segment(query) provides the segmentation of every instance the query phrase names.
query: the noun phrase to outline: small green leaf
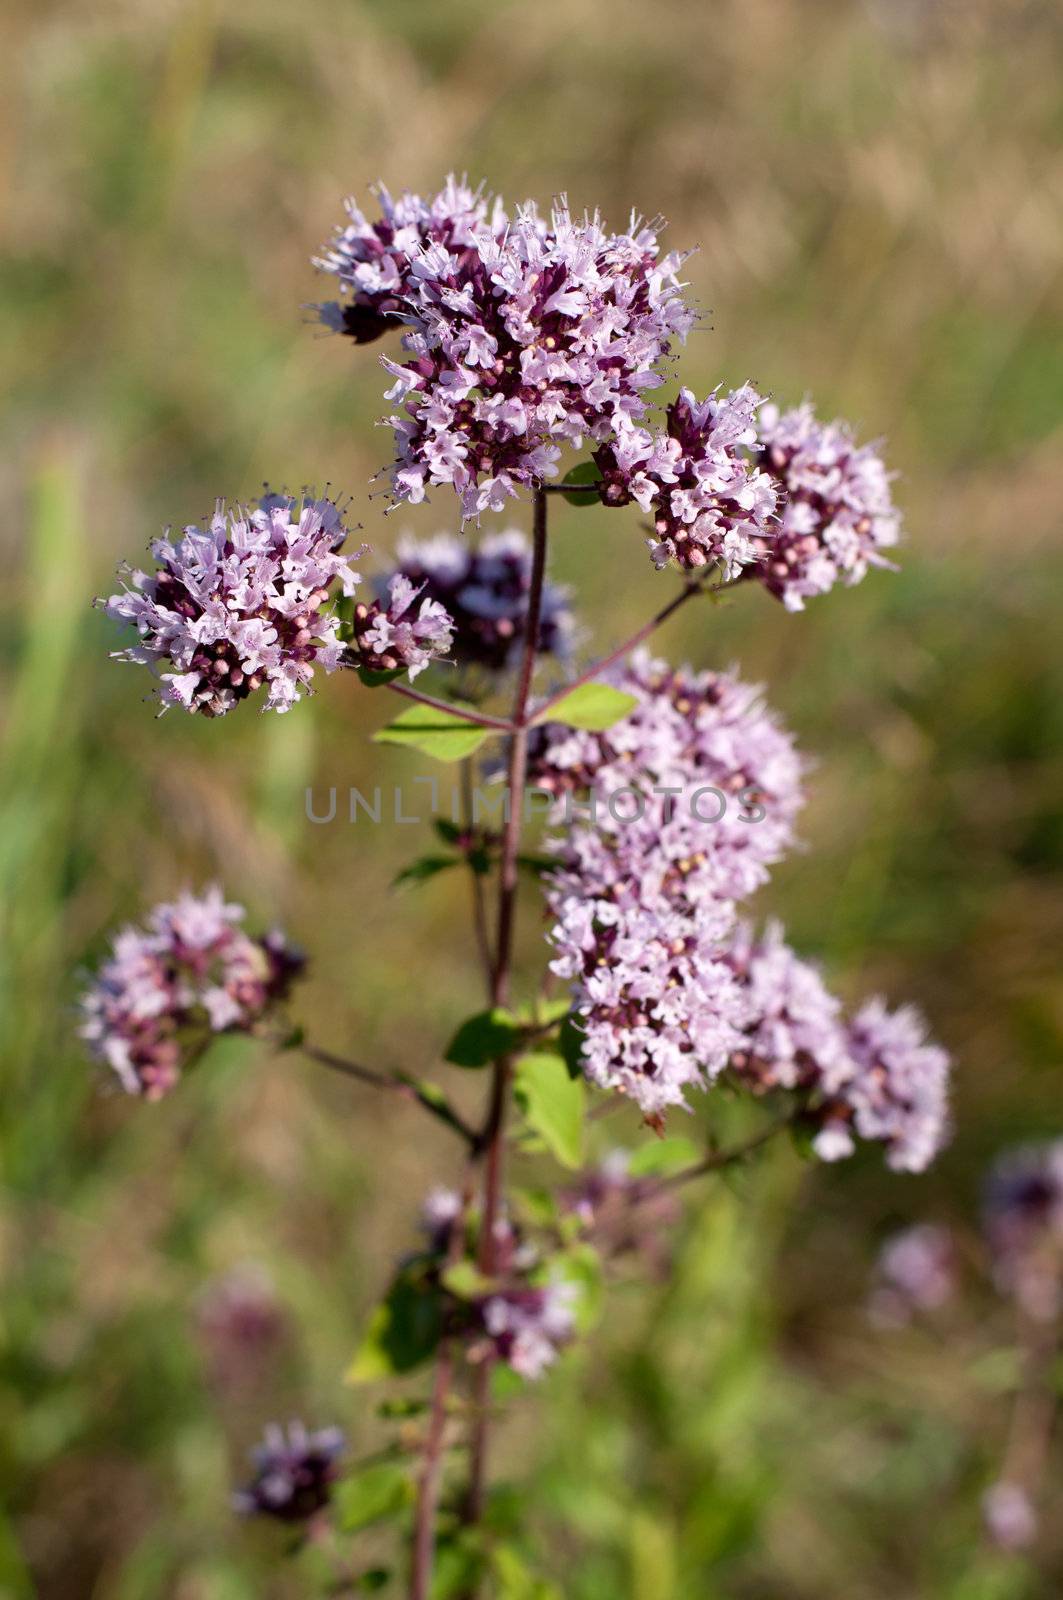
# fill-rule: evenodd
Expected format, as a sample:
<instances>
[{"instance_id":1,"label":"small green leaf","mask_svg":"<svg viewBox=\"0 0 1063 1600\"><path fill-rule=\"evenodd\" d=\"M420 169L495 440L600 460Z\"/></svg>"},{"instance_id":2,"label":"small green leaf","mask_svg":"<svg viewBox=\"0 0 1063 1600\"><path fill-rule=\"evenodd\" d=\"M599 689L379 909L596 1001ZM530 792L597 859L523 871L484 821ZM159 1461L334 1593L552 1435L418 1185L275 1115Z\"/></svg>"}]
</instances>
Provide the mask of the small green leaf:
<instances>
[{"instance_id":1,"label":"small green leaf","mask_svg":"<svg viewBox=\"0 0 1063 1600\"><path fill-rule=\"evenodd\" d=\"M457 710L453 713L432 707L416 704L403 711L392 723L373 734L374 742L407 746L421 751L441 761L456 761L474 753L484 741L491 730L468 722Z\"/></svg>"},{"instance_id":2,"label":"small green leaf","mask_svg":"<svg viewBox=\"0 0 1063 1600\"><path fill-rule=\"evenodd\" d=\"M704 1155L704 1151L693 1141L684 1137L676 1137L658 1140L645 1144L632 1153L628 1169L630 1176L637 1178L670 1174L693 1164Z\"/></svg>"},{"instance_id":3,"label":"small green leaf","mask_svg":"<svg viewBox=\"0 0 1063 1600\"><path fill-rule=\"evenodd\" d=\"M431 1355L439 1342L442 1322L440 1296L437 1288L406 1269L395 1280L384 1301L371 1313L364 1338L346 1374L347 1382L358 1384L413 1370Z\"/></svg>"},{"instance_id":4,"label":"small green leaf","mask_svg":"<svg viewBox=\"0 0 1063 1600\"><path fill-rule=\"evenodd\" d=\"M392 881L391 888L397 888L426 881L442 872L461 864L460 858L449 856L426 856L413 861L400 871Z\"/></svg>"},{"instance_id":5,"label":"small green leaf","mask_svg":"<svg viewBox=\"0 0 1063 1600\"><path fill-rule=\"evenodd\" d=\"M462 836L464 830L456 823L446 818L436 817L433 823L434 829L442 840L449 844L455 844Z\"/></svg>"},{"instance_id":6,"label":"small green leaf","mask_svg":"<svg viewBox=\"0 0 1063 1600\"><path fill-rule=\"evenodd\" d=\"M459 1299L473 1301L481 1299L492 1292L497 1286L497 1282L480 1272L472 1261L463 1260L455 1263L445 1269L442 1275L442 1281L447 1290Z\"/></svg>"},{"instance_id":7,"label":"small green leaf","mask_svg":"<svg viewBox=\"0 0 1063 1600\"><path fill-rule=\"evenodd\" d=\"M385 685L405 675L408 669L404 667L388 670L374 670L360 665L356 670L359 678L364 685L371 688Z\"/></svg>"},{"instance_id":8,"label":"small green leaf","mask_svg":"<svg viewBox=\"0 0 1063 1600\"><path fill-rule=\"evenodd\" d=\"M470 1068L482 1067L507 1054L518 1046L525 1026L509 1012L500 1007L474 1015L463 1022L453 1037L444 1054L444 1059L454 1065Z\"/></svg>"},{"instance_id":9,"label":"small green leaf","mask_svg":"<svg viewBox=\"0 0 1063 1600\"><path fill-rule=\"evenodd\" d=\"M340 1527L347 1533L353 1533L374 1523L395 1515L413 1499L413 1492L407 1468L398 1462L380 1462L338 1483L335 1490L335 1500Z\"/></svg>"},{"instance_id":10,"label":"small green leaf","mask_svg":"<svg viewBox=\"0 0 1063 1600\"><path fill-rule=\"evenodd\" d=\"M583 1158L583 1130L586 1096L583 1080L571 1078L563 1058L559 1054L537 1052L525 1055L517 1065L515 1096L530 1127L539 1134L558 1161L570 1168L578 1168Z\"/></svg>"},{"instance_id":11,"label":"small green leaf","mask_svg":"<svg viewBox=\"0 0 1063 1600\"><path fill-rule=\"evenodd\" d=\"M578 1025L574 1014L570 1012L562 1021L558 1036L558 1048L565 1062L570 1075L574 1078L582 1076L582 1060L584 1040L584 1032Z\"/></svg>"},{"instance_id":12,"label":"small green leaf","mask_svg":"<svg viewBox=\"0 0 1063 1600\"><path fill-rule=\"evenodd\" d=\"M602 473L595 462L589 460L576 464L562 479L562 488L576 491L571 493L565 493L563 497L570 505L581 506L597 503L596 485L602 481Z\"/></svg>"},{"instance_id":13,"label":"small green leaf","mask_svg":"<svg viewBox=\"0 0 1063 1600\"><path fill-rule=\"evenodd\" d=\"M565 695L546 712L543 721L558 722L583 730L599 732L607 729L630 713L638 703L635 696L619 690L608 684L591 682L580 685Z\"/></svg>"},{"instance_id":14,"label":"small green leaf","mask_svg":"<svg viewBox=\"0 0 1063 1600\"><path fill-rule=\"evenodd\" d=\"M527 1027L535 1030L549 1026L568 1015L571 1004L569 997L550 1000L539 999L527 1004L523 1004L517 1008L516 1016Z\"/></svg>"},{"instance_id":15,"label":"small green leaf","mask_svg":"<svg viewBox=\"0 0 1063 1600\"><path fill-rule=\"evenodd\" d=\"M517 866L533 877L539 878L549 871L556 871L559 864L557 856L527 853L517 855Z\"/></svg>"}]
</instances>

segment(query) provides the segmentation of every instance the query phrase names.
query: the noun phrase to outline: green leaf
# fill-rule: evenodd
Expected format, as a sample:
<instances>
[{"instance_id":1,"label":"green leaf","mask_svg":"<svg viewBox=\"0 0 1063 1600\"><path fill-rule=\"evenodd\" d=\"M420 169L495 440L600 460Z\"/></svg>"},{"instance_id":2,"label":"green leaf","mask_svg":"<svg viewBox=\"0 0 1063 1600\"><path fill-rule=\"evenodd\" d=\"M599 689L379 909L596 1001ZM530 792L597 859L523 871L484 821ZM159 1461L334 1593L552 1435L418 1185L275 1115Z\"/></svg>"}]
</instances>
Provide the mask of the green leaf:
<instances>
[{"instance_id":1,"label":"green leaf","mask_svg":"<svg viewBox=\"0 0 1063 1600\"><path fill-rule=\"evenodd\" d=\"M380 1462L338 1482L335 1491L335 1502L340 1526L345 1533L354 1533L374 1523L395 1515L413 1500L413 1490L407 1469L401 1462Z\"/></svg>"},{"instance_id":2,"label":"green leaf","mask_svg":"<svg viewBox=\"0 0 1063 1600\"><path fill-rule=\"evenodd\" d=\"M570 488L577 492L565 493L563 497L568 503L577 506L584 506L597 503L599 497L591 492L602 479L601 471L592 460L577 463L562 479L562 489Z\"/></svg>"},{"instance_id":3,"label":"green leaf","mask_svg":"<svg viewBox=\"0 0 1063 1600\"><path fill-rule=\"evenodd\" d=\"M608 684L591 682L577 686L553 705L541 719L547 722L558 722L583 730L599 732L607 729L630 713L638 703L635 696L619 690Z\"/></svg>"},{"instance_id":4,"label":"green leaf","mask_svg":"<svg viewBox=\"0 0 1063 1600\"><path fill-rule=\"evenodd\" d=\"M630 1176L637 1178L670 1174L695 1163L705 1152L693 1141L683 1136L658 1140L645 1144L632 1153L628 1169Z\"/></svg>"},{"instance_id":5,"label":"green leaf","mask_svg":"<svg viewBox=\"0 0 1063 1600\"><path fill-rule=\"evenodd\" d=\"M413 1271L405 1270L396 1278L384 1301L371 1313L364 1338L346 1374L346 1381L356 1384L374 1381L387 1376L409 1372L431 1356L439 1342L442 1324L440 1293L434 1285L427 1283Z\"/></svg>"},{"instance_id":6,"label":"green leaf","mask_svg":"<svg viewBox=\"0 0 1063 1600\"><path fill-rule=\"evenodd\" d=\"M451 1064L468 1068L482 1067L498 1059L518 1047L524 1031L524 1025L509 1012L500 1007L473 1015L461 1024L444 1053L444 1059Z\"/></svg>"},{"instance_id":7,"label":"green leaf","mask_svg":"<svg viewBox=\"0 0 1063 1600\"><path fill-rule=\"evenodd\" d=\"M459 1299L473 1301L481 1299L497 1288L497 1281L482 1274L472 1261L462 1260L455 1263L445 1269L442 1275L442 1281L447 1290Z\"/></svg>"},{"instance_id":8,"label":"green leaf","mask_svg":"<svg viewBox=\"0 0 1063 1600\"><path fill-rule=\"evenodd\" d=\"M571 1078L563 1057L555 1053L535 1052L523 1057L516 1068L515 1097L530 1127L539 1134L558 1161L570 1168L579 1168L583 1157L583 1139L586 1096L583 1080Z\"/></svg>"},{"instance_id":9,"label":"green leaf","mask_svg":"<svg viewBox=\"0 0 1063 1600\"><path fill-rule=\"evenodd\" d=\"M451 856L424 856L410 863L395 876L391 885L393 889L426 881L442 872L461 864L460 858Z\"/></svg>"},{"instance_id":10,"label":"green leaf","mask_svg":"<svg viewBox=\"0 0 1063 1600\"><path fill-rule=\"evenodd\" d=\"M449 844L455 844L462 835L464 830L456 823L446 818L436 817L433 823L434 829L442 840Z\"/></svg>"},{"instance_id":11,"label":"green leaf","mask_svg":"<svg viewBox=\"0 0 1063 1600\"><path fill-rule=\"evenodd\" d=\"M570 1075L574 1078L582 1076L582 1060L584 1040L584 1032L578 1025L574 1014L570 1012L562 1021L558 1036L558 1048L565 1062Z\"/></svg>"},{"instance_id":12,"label":"green leaf","mask_svg":"<svg viewBox=\"0 0 1063 1600\"><path fill-rule=\"evenodd\" d=\"M385 685L405 675L408 670L405 666L388 670L374 670L360 665L356 670L358 676L363 684L368 687L375 687Z\"/></svg>"},{"instance_id":13,"label":"green leaf","mask_svg":"<svg viewBox=\"0 0 1063 1600\"><path fill-rule=\"evenodd\" d=\"M392 723L373 734L374 742L407 746L421 751L441 761L456 761L474 753L485 740L491 730L468 722L457 711L453 713L432 707L416 704L403 711Z\"/></svg>"}]
</instances>

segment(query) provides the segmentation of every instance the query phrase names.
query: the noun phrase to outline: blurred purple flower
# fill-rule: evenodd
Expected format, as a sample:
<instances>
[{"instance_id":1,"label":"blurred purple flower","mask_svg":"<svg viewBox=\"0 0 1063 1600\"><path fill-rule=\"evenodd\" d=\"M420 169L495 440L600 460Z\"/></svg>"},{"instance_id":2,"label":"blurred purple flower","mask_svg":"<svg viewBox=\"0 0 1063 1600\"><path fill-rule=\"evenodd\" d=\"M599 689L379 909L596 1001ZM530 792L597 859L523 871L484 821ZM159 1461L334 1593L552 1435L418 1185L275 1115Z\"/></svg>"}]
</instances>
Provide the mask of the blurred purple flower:
<instances>
[{"instance_id":1,"label":"blurred purple flower","mask_svg":"<svg viewBox=\"0 0 1063 1600\"><path fill-rule=\"evenodd\" d=\"M982 1505L983 1519L987 1535L993 1543L1003 1550L1014 1551L1026 1549L1035 1541L1038 1530L1037 1516L1028 1494L1021 1486L1006 1482L998 1482L990 1487L983 1496Z\"/></svg>"},{"instance_id":2,"label":"blurred purple flower","mask_svg":"<svg viewBox=\"0 0 1063 1600\"><path fill-rule=\"evenodd\" d=\"M284 999L294 978L301 972L305 961L276 930L255 940L237 927L246 914L242 906L225 902L218 886L211 886L199 897L188 892L150 912L144 929L128 926L116 936L111 954L82 998L80 1033L93 1055L113 1068L126 1091L155 1101L175 1085L181 1068L216 1033L250 1029L274 1004Z\"/></svg>"},{"instance_id":3,"label":"blurred purple flower","mask_svg":"<svg viewBox=\"0 0 1063 1600\"><path fill-rule=\"evenodd\" d=\"M286 1432L279 1424L267 1427L263 1443L251 1454L256 1470L252 1482L233 1496L234 1509L243 1514L267 1516L288 1522L306 1521L329 1502L332 1485L338 1473L338 1460L346 1445L341 1429L330 1427L310 1433L301 1422L291 1422Z\"/></svg>"},{"instance_id":4,"label":"blurred purple flower","mask_svg":"<svg viewBox=\"0 0 1063 1600\"><path fill-rule=\"evenodd\" d=\"M1024 1146L1005 1152L995 1163L987 1180L983 1208L984 1227L992 1258L995 1283L1002 1292L1014 1297L1030 1317L1047 1322L1058 1316L1063 1305L1063 1139L1041 1144Z\"/></svg>"},{"instance_id":5,"label":"blurred purple flower","mask_svg":"<svg viewBox=\"0 0 1063 1600\"><path fill-rule=\"evenodd\" d=\"M456 664L499 673L516 664L525 625L531 576L531 550L524 534L514 528L483 538L476 547L466 538L441 534L421 542L406 535L397 545L397 572L443 608L452 620L454 631L452 658ZM574 629L568 590L547 582L543 588L537 652L564 660L568 657Z\"/></svg>"},{"instance_id":6,"label":"blurred purple flower","mask_svg":"<svg viewBox=\"0 0 1063 1600\"><path fill-rule=\"evenodd\" d=\"M948 1228L930 1223L912 1225L885 1241L876 1262L873 1287L868 1303L868 1313L873 1321L883 1327L904 1327L917 1314L936 1311L949 1302L956 1290L956 1250L953 1238Z\"/></svg>"}]
</instances>

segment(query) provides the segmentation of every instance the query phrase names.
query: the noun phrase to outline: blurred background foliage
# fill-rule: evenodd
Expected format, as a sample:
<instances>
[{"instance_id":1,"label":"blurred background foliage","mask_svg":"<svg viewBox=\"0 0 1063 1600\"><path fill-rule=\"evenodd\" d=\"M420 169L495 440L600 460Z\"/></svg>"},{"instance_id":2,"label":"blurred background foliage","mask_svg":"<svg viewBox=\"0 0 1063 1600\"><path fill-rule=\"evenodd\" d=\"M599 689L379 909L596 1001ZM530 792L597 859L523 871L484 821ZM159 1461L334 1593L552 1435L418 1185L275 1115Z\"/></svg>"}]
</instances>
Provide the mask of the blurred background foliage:
<instances>
[{"instance_id":1,"label":"blurred background foliage","mask_svg":"<svg viewBox=\"0 0 1063 1600\"><path fill-rule=\"evenodd\" d=\"M0 674L0 1033L5 1060L0 1595L48 1600L285 1600L307 1591L273 1532L235 1524L226 1495L263 1420L342 1421L362 1450L380 1437L367 1397L338 1384L363 1315L411 1233L414 1197L453 1162L445 1133L291 1061L233 1047L155 1108L107 1094L72 1038L77 975L118 922L180 887L219 877L260 924L276 918L313 952L313 973L297 1009L321 1040L387 1065L435 1069L440 1043L478 999L459 886L448 877L406 896L387 888L428 830L308 823L304 788L396 783L408 760L365 742L389 708L345 681L286 719L153 720L141 677L106 660L114 632L88 602L159 530L268 480L350 490L368 539L386 552L398 526L446 527L448 501L387 522L364 485L388 454L376 357L323 336L300 308L322 293L307 260L369 180L432 188L451 167L519 196L667 216L709 320L688 346L682 376L696 388L751 378L786 402L808 393L888 442L910 533L903 568L788 618L761 592L677 618L663 649L761 679L817 764L800 854L762 898L850 996L876 989L918 1000L957 1059L955 1143L926 1178L889 1176L874 1153L836 1169L806 1168L784 1149L691 1205L667 1282L613 1290L600 1339L519 1405L498 1454L523 1491L544 1564L568 1600L881 1600L1055 1596L1063 1584L1059 1480L1035 1557L1005 1560L980 1546L977 1507L1005 1427L1009 1365L980 1358L992 1321L978 1304L939 1335L875 1333L861 1303L876 1242L897 1223L925 1216L970 1221L985 1160L1009 1140L1060 1130L1063 673L1060 656L1063 351L1063 24L1056 4L935 0L583 0L308 0L7 2L0 33L9 82L0 101L0 335L5 383ZM608 511L557 509L553 573L576 586L596 641L619 639L663 593L630 520ZM285 1312L279 1341L235 1374L216 1369L196 1315L204 1285L249 1261L268 1273ZM529 977L541 952L530 902L523 950Z\"/></svg>"}]
</instances>

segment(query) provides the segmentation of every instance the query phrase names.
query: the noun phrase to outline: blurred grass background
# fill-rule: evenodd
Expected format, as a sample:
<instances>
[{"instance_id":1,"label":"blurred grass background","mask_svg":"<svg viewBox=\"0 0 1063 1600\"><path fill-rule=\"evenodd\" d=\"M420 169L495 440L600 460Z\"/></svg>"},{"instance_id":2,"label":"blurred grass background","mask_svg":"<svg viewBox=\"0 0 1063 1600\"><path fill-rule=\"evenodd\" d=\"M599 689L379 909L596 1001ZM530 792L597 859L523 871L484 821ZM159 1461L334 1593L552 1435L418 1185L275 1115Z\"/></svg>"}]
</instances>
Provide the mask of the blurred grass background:
<instances>
[{"instance_id":1,"label":"blurred grass background","mask_svg":"<svg viewBox=\"0 0 1063 1600\"><path fill-rule=\"evenodd\" d=\"M691 1210L668 1285L615 1291L601 1339L523 1404L499 1453L522 1481L545 1564L570 1600L902 1600L1058 1596L1063 1581L1059 1480L1036 1557L1004 1561L979 1548L976 1507L1005 1427L1007 1372L978 1354L1007 1331L979 1304L938 1338L873 1334L860 1306L876 1240L905 1219L970 1219L985 1159L1010 1139L1060 1131L1063 668L1060 659L1063 359L1063 22L1054 4L933 0L584 1L344 0L8 2L0 33L9 81L0 102L0 335L5 383L0 674L0 1005L6 1096L0 1247L6 1284L0 1374L0 1596L49 1600L285 1600L308 1591L271 1533L234 1524L226 1494L261 1423L271 1416L343 1421L361 1449L378 1437L367 1398L338 1385L361 1318L411 1229L413 1198L453 1161L445 1134L295 1064L235 1048L157 1108L106 1095L72 1039L77 976L119 922L181 886L218 876L260 924L277 917L314 955L299 1013L323 1041L385 1064L433 1068L441 1039L479 998L456 884L395 898L386 886L424 834L308 823L303 788L398 781L404 758L365 743L387 707L341 682L287 719L153 720L140 677L106 660L115 635L88 602L158 531L268 480L351 490L371 542L446 525L446 502L388 523L363 486L387 455L376 357L321 336L299 308L322 293L307 260L370 179L430 189L453 167L515 198L567 190L574 205L665 214L713 326L691 339L682 374L695 388L750 377L788 402L808 394L888 441L910 534L900 577L876 576L789 619L763 594L677 620L663 648L760 678L817 763L802 853L762 898L850 996L877 988L921 1002L958 1061L955 1144L925 1179L891 1177L874 1158L812 1171L783 1150ZM555 520L554 575L576 584L598 641L622 637L660 594L636 533L615 513L561 509ZM249 1260L267 1270L286 1309L280 1347L235 1383L211 1370L195 1315L202 1286ZM528 907L525 954L533 972L536 913Z\"/></svg>"}]
</instances>

